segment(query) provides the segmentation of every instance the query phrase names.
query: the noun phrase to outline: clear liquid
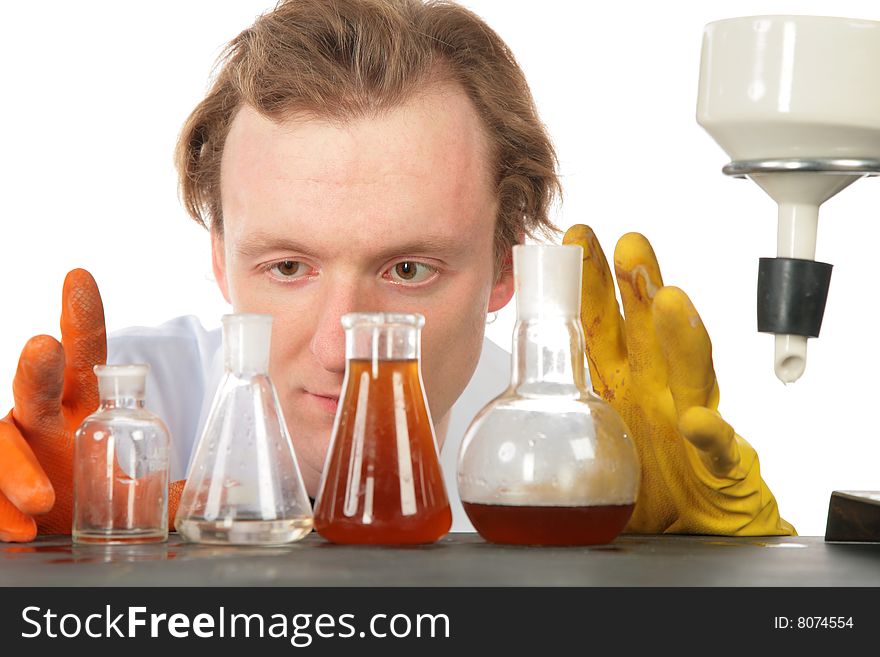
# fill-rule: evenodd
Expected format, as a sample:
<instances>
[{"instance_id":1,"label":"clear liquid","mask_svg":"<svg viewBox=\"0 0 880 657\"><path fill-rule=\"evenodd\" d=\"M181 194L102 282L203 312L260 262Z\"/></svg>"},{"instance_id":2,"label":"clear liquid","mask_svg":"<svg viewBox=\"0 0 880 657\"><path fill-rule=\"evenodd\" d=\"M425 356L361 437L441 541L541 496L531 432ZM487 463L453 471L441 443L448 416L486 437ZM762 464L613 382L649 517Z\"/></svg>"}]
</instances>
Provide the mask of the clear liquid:
<instances>
[{"instance_id":1,"label":"clear liquid","mask_svg":"<svg viewBox=\"0 0 880 657\"><path fill-rule=\"evenodd\" d=\"M162 542L167 539L167 532L160 529L134 529L130 530L116 529L92 529L90 530L74 530L73 535L73 542L80 544L118 545Z\"/></svg>"},{"instance_id":2,"label":"clear liquid","mask_svg":"<svg viewBox=\"0 0 880 657\"><path fill-rule=\"evenodd\" d=\"M225 545L257 545L270 546L286 544L302 539L312 531L313 519L309 516L278 520L211 520L187 519L176 523L176 529L186 540L197 543Z\"/></svg>"}]
</instances>

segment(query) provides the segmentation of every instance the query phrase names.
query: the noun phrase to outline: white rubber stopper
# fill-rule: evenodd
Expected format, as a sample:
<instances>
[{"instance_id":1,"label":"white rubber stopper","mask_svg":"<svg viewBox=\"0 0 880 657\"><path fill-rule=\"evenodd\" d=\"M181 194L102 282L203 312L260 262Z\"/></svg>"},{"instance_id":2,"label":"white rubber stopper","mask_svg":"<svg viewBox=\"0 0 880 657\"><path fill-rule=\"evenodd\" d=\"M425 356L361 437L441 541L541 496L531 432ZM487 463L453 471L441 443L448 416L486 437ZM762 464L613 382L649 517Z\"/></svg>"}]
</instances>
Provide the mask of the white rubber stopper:
<instances>
[{"instance_id":1,"label":"white rubber stopper","mask_svg":"<svg viewBox=\"0 0 880 657\"><path fill-rule=\"evenodd\" d=\"M576 245L515 245L513 249L513 258L517 311L518 320L544 316L556 316L579 317L580 311L583 248Z\"/></svg>"},{"instance_id":2,"label":"white rubber stopper","mask_svg":"<svg viewBox=\"0 0 880 657\"><path fill-rule=\"evenodd\" d=\"M132 398L144 399L146 378L151 367L147 364L129 364L127 365L97 365L92 368L98 380L98 391L100 399Z\"/></svg>"},{"instance_id":3,"label":"white rubber stopper","mask_svg":"<svg viewBox=\"0 0 880 657\"><path fill-rule=\"evenodd\" d=\"M268 314L240 313L224 315L222 319L223 323L223 339L225 368L229 371L239 373L268 373L271 336L273 316Z\"/></svg>"}]
</instances>

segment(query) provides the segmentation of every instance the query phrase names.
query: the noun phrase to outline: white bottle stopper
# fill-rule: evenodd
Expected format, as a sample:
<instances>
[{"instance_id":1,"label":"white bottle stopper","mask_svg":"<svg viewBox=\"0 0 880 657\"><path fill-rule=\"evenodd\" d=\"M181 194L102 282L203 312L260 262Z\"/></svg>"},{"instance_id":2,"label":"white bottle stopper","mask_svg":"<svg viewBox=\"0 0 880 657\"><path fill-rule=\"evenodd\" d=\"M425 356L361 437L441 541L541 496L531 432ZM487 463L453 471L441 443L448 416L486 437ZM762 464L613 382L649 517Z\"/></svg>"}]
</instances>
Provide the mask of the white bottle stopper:
<instances>
[{"instance_id":1,"label":"white bottle stopper","mask_svg":"<svg viewBox=\"0 0 880 657\"><path fill-rule=\"evenodd\" d=\"M147 364L131 364L129 365L97 365L92 368L98 380L99 398L104 399L117 399L121 398L144 399L146 377L151 367Z\"/></svg>"},{"instance_id":2,"label":"white bottle stopper","mask_svg":"<svg viewBox=\"0 0 880 657\"><path fill-rule=\"evenodd\" d=\"M581 284L583 251L582 247L574 245L514 245L513 250L513 258L517 311L517 319L525 319L546 316L557 316L578 317L580 312Z\"/></svg>"},{"instance_id":3,"label":"white bottle stopper","mask_svg":"<svg viewBox=\"0 0 880 657\"><path fill-rule=\"evenodd\" d=\"M271 335L273 316L268 314L242 313L223 315L223 336L225 370L238 373L268 373Z\"/></svg>"}]
</instances>

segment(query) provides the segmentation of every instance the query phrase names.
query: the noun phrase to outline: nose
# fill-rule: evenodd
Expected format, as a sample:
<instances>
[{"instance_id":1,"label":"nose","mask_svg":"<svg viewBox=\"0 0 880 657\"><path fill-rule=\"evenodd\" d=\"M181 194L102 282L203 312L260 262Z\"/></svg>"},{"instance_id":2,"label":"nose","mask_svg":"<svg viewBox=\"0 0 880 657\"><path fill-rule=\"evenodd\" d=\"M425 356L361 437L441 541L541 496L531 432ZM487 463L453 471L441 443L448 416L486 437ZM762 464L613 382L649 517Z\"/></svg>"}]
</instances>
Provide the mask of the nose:
<instances>
[{"instance_id":1,"label":"nose","mask_svg":"<svg viewBox=\"0 0 880 657\"><path fill-rule=\"evenodd\" d=\"M322 292L320 306L318 310L314 333L310 343L310 351L322 368L328 372L344 374L346 361L345 354L345 336L341 321L343 315L351 312L379 310L368 291L354 282L340 280L327 285Z\"/></svg>"}]
</instances>

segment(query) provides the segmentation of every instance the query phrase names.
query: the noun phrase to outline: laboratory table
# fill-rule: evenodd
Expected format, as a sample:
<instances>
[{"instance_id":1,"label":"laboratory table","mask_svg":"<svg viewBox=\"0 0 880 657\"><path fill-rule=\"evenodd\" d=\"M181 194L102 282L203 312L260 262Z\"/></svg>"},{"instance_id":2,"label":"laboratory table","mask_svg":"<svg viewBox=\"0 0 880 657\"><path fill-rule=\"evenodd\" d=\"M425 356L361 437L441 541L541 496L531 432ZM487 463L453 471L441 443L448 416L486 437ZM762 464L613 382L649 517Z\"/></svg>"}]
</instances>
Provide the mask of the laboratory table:
<instances>
[{"instance_id":1,"label":"laboratory table","mask_svg":"<svg viewBox=\"0 0 880 657\"><path fill-rule=\"evenodd\" d=\"M26 544L0 544L0 586L389 586L670 586L851 587L880 586L880 543L828 543L821 537L730 538L726 537L625 535L606 546L549 548L490 545L474 534L451 534L434 545L401 548L333 545L314 534L295 544L279 547L233 547L186 544L174 533L165 544L112 546L72 545L69 537L48 536Z\"/></svg>"}]
</instances>

